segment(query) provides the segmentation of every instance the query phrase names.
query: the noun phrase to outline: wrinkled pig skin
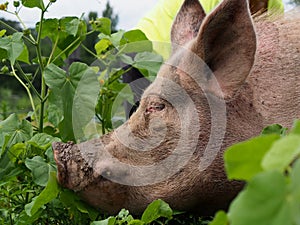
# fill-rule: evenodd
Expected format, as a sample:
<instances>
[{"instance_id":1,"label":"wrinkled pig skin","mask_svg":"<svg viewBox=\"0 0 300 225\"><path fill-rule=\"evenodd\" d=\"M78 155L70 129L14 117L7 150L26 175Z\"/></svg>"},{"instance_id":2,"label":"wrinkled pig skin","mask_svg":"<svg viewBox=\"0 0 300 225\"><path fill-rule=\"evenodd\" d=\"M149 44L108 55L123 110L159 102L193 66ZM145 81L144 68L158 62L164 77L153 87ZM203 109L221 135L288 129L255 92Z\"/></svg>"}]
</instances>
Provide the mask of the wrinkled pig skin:
<instances>
[{"instance_id":1,"label":"wrinkled pig skin","mask_svg":"<svg viewBox=\"0 0 300 225\"><path fill-rule=\"evenodd\" d=\"M299 18L296 14L286 18L279 16L274 20L261 16L255 18L253 22L249 12L248 2L243 0L223 0L210 15L206 15L197 0L185 0L174 22L171 33L172 47L172 54L168 62L162 66L155 81L145 90L139 108L126 123L112 132L99 138L78 144L68 143L54 143L53 147L58 169L58 180L61 185L75 191L87 202L93 206L109 213L116 213L124 207L135 214L141 213L149 203L158 198L165 200L173 209L198 212L202 214L211 214L220 209L225 209L244 185L238 181L228 181L224 172L223 153L228 146L260 134L261 129L266 125L278 123L289 128L295 118L300 118L300 37ZM210 109L211 103L218 106L225 102L226 112L226 124L224 137L217 139L221 144L217 154L213 154L214 144L209 145L210 135L215 125L211 122L212 113ZM142 170L142 166L158 166L160 162L172 157L172 161L154 171ZM199 63L186 50L194 53L206 63L217 79L211 79L212 75L203 64ZM204 168L201 159L205 154L205 150L209 152L207 160L213 158L211 163ZM196 143L185 140L181 146L182 127L188 127L183 131L187 138L196 138ZM176 172L163 179L159 179L174 168ZM122 167L120 163L131 165L136 169ZM179 92L175 85L184 90L186 95ZM181 154L173 154L180 145ZM182 161L186 161L178 170L175 169ZM126 139L129 143L125 144L121 141ZM146 184L139 183L139 180L144 180ZM193 73L197 76L191 77L189 73ZM221 110L216 113L223 116ZM156 180L151 184L151 179Z\"/></svg>"}]
</instances>

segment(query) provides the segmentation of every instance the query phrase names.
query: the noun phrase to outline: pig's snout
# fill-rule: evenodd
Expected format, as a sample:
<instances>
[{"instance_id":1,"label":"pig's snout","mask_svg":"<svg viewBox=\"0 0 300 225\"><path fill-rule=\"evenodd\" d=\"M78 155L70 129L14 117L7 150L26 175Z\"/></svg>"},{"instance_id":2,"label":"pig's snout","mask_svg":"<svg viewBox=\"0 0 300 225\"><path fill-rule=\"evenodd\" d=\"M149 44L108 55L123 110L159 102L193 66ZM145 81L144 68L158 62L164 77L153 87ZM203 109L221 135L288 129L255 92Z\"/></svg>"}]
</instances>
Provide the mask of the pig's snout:
<instances>
[{"instance_id":1,"label":"pig's snout","mask_svg":"<svg viewBox=\"0 0 300 225\"><path fill-rule=\"evenodd\" d=\"M75 191L80 191L88 184L93 181L93 171L86 161L83 157L77 145L72 142L64 143L57 142L52 144L52 146L54 153L54 157L56 161L57 165L57 178L59 183L64 187L71 189Z\"/></svg>"},{"instance_id":2,"label":"pig's snout","mask_svg":"<svg viewBox=\"0 0 300 225\"><path fill-rule=\"evenodd\" d=\"M68 157L70 161L70 159L71 153L70 155L71 149L74 144L73 142L63 143L59 142L55 142L52 144L52 148L54 153L54 158L56 162L57 166L57 178L59 183L64 186L65 182L66 184L67 174L67 163Z\"/></svg>"}]
</instances>

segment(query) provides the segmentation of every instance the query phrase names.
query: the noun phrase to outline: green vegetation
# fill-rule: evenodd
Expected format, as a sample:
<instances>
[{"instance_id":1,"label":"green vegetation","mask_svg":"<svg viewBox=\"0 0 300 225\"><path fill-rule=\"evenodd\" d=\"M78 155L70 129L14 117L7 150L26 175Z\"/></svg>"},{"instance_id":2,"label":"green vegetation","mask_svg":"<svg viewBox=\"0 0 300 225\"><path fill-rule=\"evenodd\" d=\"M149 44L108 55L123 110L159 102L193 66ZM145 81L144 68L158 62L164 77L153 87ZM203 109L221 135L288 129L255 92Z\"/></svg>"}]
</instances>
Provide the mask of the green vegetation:
<instances>
[{"instance_id":1,"label":"green vegetation","mask_svg":"<svg viewBox=\"0 0 300 225\"><path fill-rule=\"evenodd\" d=\"M244 189L231 204L228 213L219 211L212 222L195 216L173 211L166 202L157 200L148 206L140 219L133 216L124 208L117 216L106 215L85 204L71 191L60 187L56 180L56 167L52 152L51 143L55 141L84 140L91 138L93 133L87 131L92 123L96 124L100 134L106 133L121 123L119 107L124 99L133 98L130 90L120 79L123 73L132 68L137 68L148 78L157 73L163 59L152 51L152 44L140 30L112 32L111 21L107 18L97 18L91 15L89 24L81 18L72 17L45 19L44 15L51 4L59 4L52 0L45 6L42 0L14 1L13 5L1 4L0 9L16 15L22 27L16 29L10 24L0 20L0 58L2 62L0 76L6 79L15 79L18 85L16 89L24 89L30 103L29 110L23 100L14 98L14 92L7 89L1 89L0 142L0 224L92 224L97 225L132 224L199 224L224 225L229 223L235 225L255 224L260 225L271 224L300 225L300 185L299 181L300 167L300 121L296 122L294 127L290 132L278 125L267 127L260 136L245 142L234 145L227 150L225 156L226 170L229 178L248 182ZM41 9L41 19L34 30L26 29L18 15L21 6ZM75 62L70 65L65 60L80 47L91 55L84 62ZM99 36L94 51L86 46L88 37L95 36ZM10 7L15 7L17 12L9 12ZM10 114L16 111L22 114ZM25 70L27 65L31 70ZM43 49L47 45L50 49ZM125 70L123 65L127 65Z\"/></svg>"}]
</instances>

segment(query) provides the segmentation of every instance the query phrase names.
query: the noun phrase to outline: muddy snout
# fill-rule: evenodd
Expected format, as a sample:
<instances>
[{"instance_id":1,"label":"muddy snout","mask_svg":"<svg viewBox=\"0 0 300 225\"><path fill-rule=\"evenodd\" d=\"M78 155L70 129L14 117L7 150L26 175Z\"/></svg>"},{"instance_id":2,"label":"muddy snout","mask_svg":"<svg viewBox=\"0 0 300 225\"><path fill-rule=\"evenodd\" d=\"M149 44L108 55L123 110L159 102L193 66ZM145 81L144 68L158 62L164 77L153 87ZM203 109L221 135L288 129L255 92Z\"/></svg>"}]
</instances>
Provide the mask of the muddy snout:
<instances>
[{"instance_id":1,"label":"muddy snout","mask_svg":"<svg viewBox=\"0 0 300 225\"><path fill-rule=\"evenodd\" d=\"M129 174L128 168L125 166L121 166L119 161L111 156L108 152L106 156L103 152L104 152L103 146L98 146L97 150L90 147L86 149L85 143L78 144L74 144L73 142L64 143L58 142L54 142L52 146L54 153L54 157L57 164L57 178L59 183L64 187L71 189L75 191L80 191L92 184L100 182L108 181L112 181L116 183L124 183Z\"/></svg>"}]
</instances>

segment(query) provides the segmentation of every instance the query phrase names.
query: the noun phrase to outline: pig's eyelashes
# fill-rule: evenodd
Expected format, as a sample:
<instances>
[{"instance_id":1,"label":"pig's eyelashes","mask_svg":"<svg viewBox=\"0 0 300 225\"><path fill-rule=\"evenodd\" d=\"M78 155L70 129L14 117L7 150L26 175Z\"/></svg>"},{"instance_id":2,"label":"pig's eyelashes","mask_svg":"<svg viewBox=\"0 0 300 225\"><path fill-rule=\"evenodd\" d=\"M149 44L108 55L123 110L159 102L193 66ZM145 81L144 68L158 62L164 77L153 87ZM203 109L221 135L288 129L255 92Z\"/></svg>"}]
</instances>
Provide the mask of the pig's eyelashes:
<instances>
[{"instance_id":1,"label":"pig's eyelashes","mask_svg":"<svg viewBox=\"0 0 300 225\"><path fill-rule=\"evenodd\" d=\"M161 111L165 108L165 104L159 103L161 104L156 104L150 105L150 106L146 108L146 112L144 113L149 114L155 112Z\"/></svg>"}]
</instances>

